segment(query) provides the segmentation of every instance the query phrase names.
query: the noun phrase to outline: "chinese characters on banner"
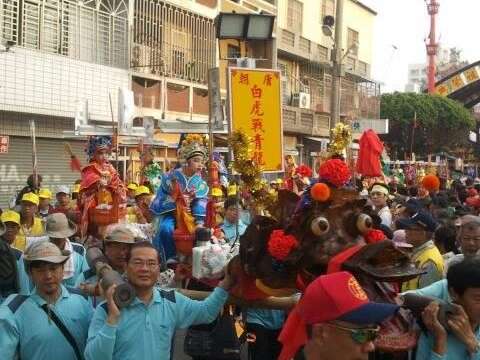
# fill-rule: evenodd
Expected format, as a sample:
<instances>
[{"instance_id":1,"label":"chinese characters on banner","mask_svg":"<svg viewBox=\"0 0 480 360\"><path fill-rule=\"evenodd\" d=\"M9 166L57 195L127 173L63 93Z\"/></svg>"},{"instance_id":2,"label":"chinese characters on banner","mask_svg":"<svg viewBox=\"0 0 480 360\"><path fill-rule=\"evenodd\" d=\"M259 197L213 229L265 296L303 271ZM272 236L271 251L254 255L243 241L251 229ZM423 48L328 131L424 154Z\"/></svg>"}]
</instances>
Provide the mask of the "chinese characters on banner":
<instances>
[{"instance_id":1,"label":"chinese characters on banner","mask_svg":"<svg viewBox=\"0 0 480 360\"><path fill-rule=\"evenodd\" d=\"M281 112L280 75L279 71L271 70L236 68L229 68L231 127L232 131L241 130L251 137L253 142L253 150L252 157L254 161L262 166L264 171L283 171L283 137L282 133Z\"/></svg>"},{"instance_id":2,"label":"chinese characters on banner","mask_svg":"<svg viewBox=\"0 0 480 360\"><path fill-rule=\"evenodd\" d=\"M478 66L474 66L469 68L454 76L448 79L443 81L435 87L435 93L442 96L447 96L456 91L480 79L479 71L477 67Z\"/></svg>"},{"instance_id":3,"label":"chinese characters on banner","mask_svg":"<svg viewBox=\"0 0 480 360\"><path fill-rule=\"evenodd\" d=\"M9 147L9 137L10 136L0 135L0 154L4 154L8 153Z\"/></svg>"}]
</instances>

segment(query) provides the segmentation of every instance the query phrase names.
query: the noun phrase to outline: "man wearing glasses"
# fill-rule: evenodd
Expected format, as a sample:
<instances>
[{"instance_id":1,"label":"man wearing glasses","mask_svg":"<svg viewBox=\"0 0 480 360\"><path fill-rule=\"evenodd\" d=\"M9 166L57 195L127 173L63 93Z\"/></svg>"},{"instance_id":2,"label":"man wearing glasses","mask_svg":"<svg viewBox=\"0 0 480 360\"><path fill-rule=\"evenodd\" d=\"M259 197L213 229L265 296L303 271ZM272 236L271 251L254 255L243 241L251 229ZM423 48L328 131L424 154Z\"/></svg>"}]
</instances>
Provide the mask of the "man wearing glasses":
<instances>
[{"instance_id":1,"label":"man wearing glasses","mask_svg":"<svg viewBox=\"0 0 480 360\"><path fill-rule=\"evenodd\" d=\"M398 306L391 304L371 302L355 278L350 273L343 271L319 277L308 286L304 295L290 315L278 339L284 344L279 360L285 360L293 358L300 360L326 359L345 360L357 360L368 359L368 354L375 349L373 342L378 334L380 323L396 313Z\"/></svg>"},{"instance_id":2,"label":"man wearing glasses","mask_svg":"<svg viewBox=\"0 0 480 360\"><path fill-rule=\"evenodd\" d=\"M194 324L209 323L215 319L228 297L228 290L235 284L227 273L224 279L208 298L203 301L195 301L173 291L165 291L155 287L160 267L159 254L150 242L138 242L133 244L127 257L126 277L136 292L136 297L131 304L120 310L113 300L115 285L110 286L105 295L106 301L98 306L91 322L85 355L86 360L108 360L112 359L131 360L170 359L172 338L176 328L186 328Z\"/></svg>"}]
</instances>

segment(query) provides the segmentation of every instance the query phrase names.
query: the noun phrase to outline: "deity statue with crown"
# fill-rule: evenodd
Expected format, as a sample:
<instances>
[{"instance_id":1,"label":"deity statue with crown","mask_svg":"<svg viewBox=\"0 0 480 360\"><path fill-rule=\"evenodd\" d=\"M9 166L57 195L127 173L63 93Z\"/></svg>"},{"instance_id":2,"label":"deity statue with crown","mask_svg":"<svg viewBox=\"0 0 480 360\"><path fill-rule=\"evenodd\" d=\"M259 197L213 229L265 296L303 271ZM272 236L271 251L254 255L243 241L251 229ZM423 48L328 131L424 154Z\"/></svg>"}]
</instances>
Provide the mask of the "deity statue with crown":
<instances>
[{"instance_id":1,"label":"deity statue with crown","mask_svg":"<svg viewBox=\"0 0 480 360\"><path fill-rule=\"evenodd\" d=\"M203 136L195 134L189 134L182 142L178 152L179 166L168 173L162 175L160 186L151 205L151 210L158 218L158 225L153 242L154 246L158 249L166 261L175 260L178 255L190 256L193 243L193 237L196 227L202 226L205 220L209 189L207 184L201 176L207 159L207 142Z\"/></svg>"},{"instance_id":2,"label":"deity statue with crown","mask_svg":"<svg viewBox=\"0 0 480 360\"><path fill-rule=\"evenodd\" d=\"M120 178L117 171L108 160L108 156L112 148L112 140L111 136L90 136L88 142L86 150L89 163L81 170L81 182L78 203L81 216L81 234L84 239L88 233L99 232L100 227L115 223L125 217L126 213L126 189L124 184Z\"/></svg>"}]
</instances>

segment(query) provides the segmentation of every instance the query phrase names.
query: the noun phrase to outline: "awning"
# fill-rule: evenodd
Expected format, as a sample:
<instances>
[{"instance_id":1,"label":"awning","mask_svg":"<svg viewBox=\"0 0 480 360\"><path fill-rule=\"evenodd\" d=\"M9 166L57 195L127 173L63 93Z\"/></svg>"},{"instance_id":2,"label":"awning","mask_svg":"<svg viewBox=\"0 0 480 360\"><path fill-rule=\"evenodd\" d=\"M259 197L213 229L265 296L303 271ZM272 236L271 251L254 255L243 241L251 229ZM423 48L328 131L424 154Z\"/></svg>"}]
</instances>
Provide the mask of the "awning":
<instances>
[{"instance_id":1,"label":"awning","mask_svg":"<svg viewBox=\"0 0 480 360\"><path fill-rule=\"evenodd\" d=\"M328 144L330 140L328 138L316 137L307 137L309 136L305 137L307 139L319 142L324 143L324 142Z\"/></svg>"}]
</instances>

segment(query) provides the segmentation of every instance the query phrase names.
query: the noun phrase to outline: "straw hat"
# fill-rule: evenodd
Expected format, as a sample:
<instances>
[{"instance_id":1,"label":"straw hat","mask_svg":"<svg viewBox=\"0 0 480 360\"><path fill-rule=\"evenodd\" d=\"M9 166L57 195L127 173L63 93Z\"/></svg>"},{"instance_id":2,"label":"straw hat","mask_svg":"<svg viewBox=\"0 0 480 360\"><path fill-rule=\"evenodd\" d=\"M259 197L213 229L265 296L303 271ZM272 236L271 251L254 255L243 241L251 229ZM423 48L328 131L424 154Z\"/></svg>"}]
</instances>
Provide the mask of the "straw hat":
<instances>
[{"instance_id":1,"label":"straw hat","mask_svg":"<svg viewBox=\"0 0 480 360\"><path fill-rule=\"evenodd\" d=\"M75 234L77 230L76 225L72 221L68 220L65 214L61 213L55 213L48 216L47 215L45 227L46 235L52 238L67 238Z\"/></svg>"},{"instance_id":2,"label":"straw hat","mask_svg":"<svg viewBox=\"0 0 480 360\"><path fill-rule=\"evenodd\" d=\"M51 263L59 264L64 262L69 259L70 252L66 250L61 250L54 244L48 241L40 241L34 243L27 248L24 254L24 259L26 262L39 261L43 261Z\"/></svg>"}]
</instances>

